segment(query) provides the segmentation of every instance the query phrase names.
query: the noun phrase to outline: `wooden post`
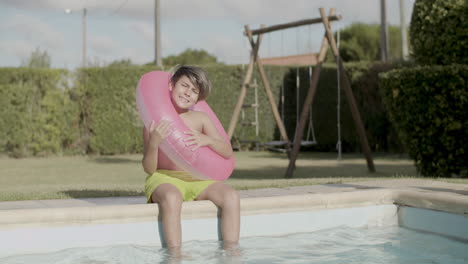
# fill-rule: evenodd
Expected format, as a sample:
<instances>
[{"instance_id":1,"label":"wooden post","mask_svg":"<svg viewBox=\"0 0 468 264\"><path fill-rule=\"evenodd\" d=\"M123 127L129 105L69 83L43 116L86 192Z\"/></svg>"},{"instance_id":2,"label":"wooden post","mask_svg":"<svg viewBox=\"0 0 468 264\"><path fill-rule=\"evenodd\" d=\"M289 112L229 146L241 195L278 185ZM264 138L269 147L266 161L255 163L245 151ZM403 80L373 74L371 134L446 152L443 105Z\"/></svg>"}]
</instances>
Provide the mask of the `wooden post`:
<instances>
[{"instance_id":1,"label":"wooden post","mask_svg":"<svg viewBox=\"0 0 468 264\"><path fill-rule=\"evenodd\" d=\"M248 26L246 24L245 28L245 32L247 36L252 47L252 52L249 67L247 72L246 77L241 88L241 92L232 117L229 126L228 135L231 139L236 125L238 121L239 115L246 93L246 89L251 80L253 68L253 64L256 63L258 67L260 73L264 88L268 98L273 114L283 140L290 142L287 135L286 130L282 121L279 113L270 87L269 82L265 73L261 59L258 55L258 51L261 40L263 35L261 33L257 38L257 43L254 39Z\"/></svg>"},{"instance_id":2,"label":"wooden post","mask_svg":"<svg viewBox=\"0 0 468 264\"><path fill-rule=\"evenodd\" d=\"M287 135L286 130L279 114L276 103L270 88L269 82L266 75L260 58L258 58L257 61L257 65L260 73L264 88L268 97L271 108L278 127L283 140L289 142L289 139Z\"/></svg>"},{"instance_id":3,"label":"wooden post","mask_svg":"<svg viewBox=\"0 0 468 264\"><path fill-rule=\"evenodd\" d=\"M269 100L270 105L276 122L283 140L288 141L289 143L289 139L287 135L286 130L279 114L276 103L270 88L269 82L266 75L264 70L262 61L257 52L256 63L258 67L261 77L265 91ZM251 33L251 31L246 31L247 35L248 38L251 44L253 44L253 37ZM263 34L259 34L259 37L263 36Z\"/></svg>"},{"instance_id":4,"label":"wooden post","mask_svg":"<svg viewBox=\"0 0 468 264\"><path fill-rule=\"evenodd\" d=\"M328 48L328 44L327 39L325 34L323 38L321 48L318 57L318 62L314 70L314 74L311 81L301 113L299 121L299 124L296 128L292 151L289 157L289 163L288 167L286 171L285 178L292 178L295 168L295 163L299 154L300 148L305 126L309 116L309 109L313 104L313 100L315 96L317 90L318 82L320 76L322 65L326 55ZM335 12L334 8L330 10L330 16L333 16Z\"/></svg>"},{"instance_id":5,"label":"wooden post","mask_svg":"<svg viewBox=\"0 0 468 264\"><path fill-rule=\"evenodd\" d=\"M369 145L367 139L366 132L363 125L357 105L352 91L351 86L344 67L340 56L332 33L330 27L328 23L328 17L326 17L324 9L320 7L320 12L326 32L328 41L335 57L338 62L340 72L342 72L340 81L342 82L350 107L353 119L354 119L357 131L360 138L361 146L367 162L368 170L371 172L375 172L375 169Z\"/></svg>"},{"instance_id":6,"label":"wooden post","mask_svg":"<svg viewBox=\"0 0 468 264\"><path fill-rule=\"evenodd\" d=\"M257 42L251 41L252 49L250 56L250 60L247 71L243 83L241 87L240 94L231 119L228 130L228 136L230 140L233 135L236 125L238 121L240 112L246 95L246 90L251 80L254 66L255 62L257 58L258 51L261 40L261 35L257 38ZM246 32L250 32L249 26L246 24L245 29Z\"/></svg>"},{"instance_id":7,"label":"wooden post","mask_svg":"<svg viewBox=\"0 0 468 264\"><path fill-rule=\"evenodd\" d=\"M276 31L290 28L295 27L320 23L322 22L322 18L315 18L311 19L307 19L288 23L284 24L275 25L267 27L263 27L259 29L253 30L251 31L252 35L257 35ZM331 21L339 20L341 19L341 15L335 16L336 15L332 15L328 17L328 20Z\"/></svg>"}]
</instances>

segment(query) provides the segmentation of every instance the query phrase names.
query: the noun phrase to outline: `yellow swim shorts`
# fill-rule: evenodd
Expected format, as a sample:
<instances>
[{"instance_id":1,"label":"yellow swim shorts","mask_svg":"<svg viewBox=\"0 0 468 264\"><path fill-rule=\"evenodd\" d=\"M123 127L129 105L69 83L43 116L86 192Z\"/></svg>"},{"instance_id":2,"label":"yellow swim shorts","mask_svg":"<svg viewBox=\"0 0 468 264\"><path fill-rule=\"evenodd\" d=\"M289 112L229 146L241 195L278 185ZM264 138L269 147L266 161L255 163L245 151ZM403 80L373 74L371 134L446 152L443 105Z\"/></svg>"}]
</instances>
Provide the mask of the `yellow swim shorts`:
<instances>
[{"instance_id":1,"label":"yellow swim shorts","mask_svg":"<svg viewBox=\"0 0 468 264\"><path fill-rule=\"evenodd\" d=\"M154 191L159 185L167 183L171 184L177 188L180 192L182 196L184 201L192 201L205 189L210 185L217 181L211 180L198 180L190 176L191 175L184 171L159 170L154 173L147 176L145 182L145 192L148 203L151 203L151 197Z\"/></svg>"}]
</instances>

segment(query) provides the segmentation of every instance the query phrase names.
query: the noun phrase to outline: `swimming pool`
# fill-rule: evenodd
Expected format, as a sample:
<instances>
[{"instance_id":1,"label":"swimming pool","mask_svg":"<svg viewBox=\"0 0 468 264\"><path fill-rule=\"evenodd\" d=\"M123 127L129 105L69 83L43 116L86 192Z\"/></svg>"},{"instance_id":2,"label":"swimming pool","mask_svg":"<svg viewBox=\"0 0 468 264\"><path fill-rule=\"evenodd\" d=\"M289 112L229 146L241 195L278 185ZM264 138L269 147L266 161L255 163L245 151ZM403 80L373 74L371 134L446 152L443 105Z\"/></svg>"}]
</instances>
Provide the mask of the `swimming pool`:
<instances>
[{"instance_id":1,"label":"swimming pool","mask_svg":"<svg viewBox=\"0 0 468 264\"><path fill-rule=\"evenodd\" d=\"M297 233L280 236L264 236L243 238L237 254L235 255L220 249L220 244L215 240L195 241L188 241L183 244L185 258L182 263L263 263L267 264L280 263L358 263L363 264L386 263L465 263L468 259L467 244L440 236L418 232L396 226L351 228L346 226L340 226L334 228L305 233ZM109 263L134 264L165 263L170 258L168 253L164 250L157 246L126 244L101 247L94 247L72 248L46 254L36 254L13 256L0 259L1 263L9 264L30 263L40 264L61 263Z\"/></svg>"},{"instance_id":2,"label":"swimming pool","mask_svg":"<svg viewBox=\"0 0 468 264\"><path fill-rule=\"evenodd\" d=\"M252 263L283 263L284 258L301 263L310 263L314 259L321 263L337 263L330 256L350 253L354 251L361 252L354 257L357 263L362 263L362 246L375 254L398 259L407 253L413 245L417 247L421 237L435 248L443 248L440 252L433 250L434 258L452 255L454 259L445 258L441 263L466 263L466 252L468 237L468 203L465 197L446 196L440 197L433 194L388 190L362 190L358 192L283 196L277 198L267 197L243 199L241 203L242 211L241 242L241 262ZM132 259L139 260L133 263L145 263L145 259L153 261L164 258L165 252L160 250L159 226L156 220L157 208L153 205L133 205L129 206L111 206L99 208L75 208L40 210L16 210L0 213L0 263L30 263L28 259L38 263L42 259L47 263L52 263L55 258L66 264L67 256L76 256L70 263L86 258L97 263L106 263L105 256L112 258L119 256L131 263ZM200 263L196 256L213 256L212 263L224 258L224 251L217 250L218 222L215 208L208 202L191 202L183 204L183 236L184 246L190 253L192 260L187 260L183 263ZM257 256L271 257L270 261L262 262ZM287 252L272 257L271 252ZM462 250L449 251L453 248L466 248ZM310 262L301 262L301 256ZM326 245L343 245L336 248ZM447 243L454 243L448 250ZM301 252L295 252L300 248L306 248ZM329 253L320 255L321 250ZM346 242L360 242L351 245ZM337 240L327 240L331 236ZM366 238L371 239L367 245ZM388 240L378 240L383 237Z\"/></svg>"}]
</instances>

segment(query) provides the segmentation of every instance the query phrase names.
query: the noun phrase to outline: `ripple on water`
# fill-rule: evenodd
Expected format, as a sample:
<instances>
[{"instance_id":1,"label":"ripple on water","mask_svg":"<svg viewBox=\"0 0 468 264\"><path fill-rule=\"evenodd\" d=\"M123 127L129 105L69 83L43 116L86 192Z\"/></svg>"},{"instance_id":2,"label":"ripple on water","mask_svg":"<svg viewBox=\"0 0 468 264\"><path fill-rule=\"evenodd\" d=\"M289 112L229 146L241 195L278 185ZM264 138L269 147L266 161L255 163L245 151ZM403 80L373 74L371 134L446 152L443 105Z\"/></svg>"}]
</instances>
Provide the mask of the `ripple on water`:
<instances>
[{"instance_id":1,"label":"ripple on water","mask_svg":"<svg viewBox=\"0 0 468 264\"><path fill-rule=\"evenodd\" d=\"M106 247L80 248L73 248L45 254L18 255L0 259L0 263L11 264L23 264L27 263L42 264L60 263L69 264L108 264L185 263L243 263L268 264L281 263L302 264L317 263L326 264L349 263L369 264L392 263L438 263L449 264L468 263L468 244L461 242L430 234L421 233L395 226L394 227L360 228L340 227L308 233L291 234L283 236L267 237L269 236L243 238L238 248L228 251L223 250L221 244L217 241L191 241L184 243L181 260L174 260L166 250L159 247L134 245L117 245Z\"/></svg>"}]
</instances>

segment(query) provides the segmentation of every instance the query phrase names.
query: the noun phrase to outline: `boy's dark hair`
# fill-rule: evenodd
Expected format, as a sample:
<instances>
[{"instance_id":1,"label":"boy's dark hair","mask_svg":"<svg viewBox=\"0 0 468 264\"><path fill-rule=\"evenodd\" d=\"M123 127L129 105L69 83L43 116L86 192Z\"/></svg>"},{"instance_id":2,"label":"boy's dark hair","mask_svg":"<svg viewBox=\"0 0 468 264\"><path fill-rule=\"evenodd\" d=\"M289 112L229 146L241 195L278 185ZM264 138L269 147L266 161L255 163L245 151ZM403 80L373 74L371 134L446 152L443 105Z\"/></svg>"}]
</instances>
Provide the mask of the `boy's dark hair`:
<instances>
[{"instance_id":1,"label":"boy's dark hair","mask_svg":"<svg viewBox=\"0 0 468 264\"><path fill-rule=\"evenodd\" d=\"M211 90L211 83L208 78L207 74L202 68L194 66L187 66L181 65L183 66L178 66L173 70L173 74L171 78L171 82L173 87L181 77L186 76L191 81L193 85L199 89L199 96L198 101L203 100L207 98Z\"/></svg>"}]
</instances>

